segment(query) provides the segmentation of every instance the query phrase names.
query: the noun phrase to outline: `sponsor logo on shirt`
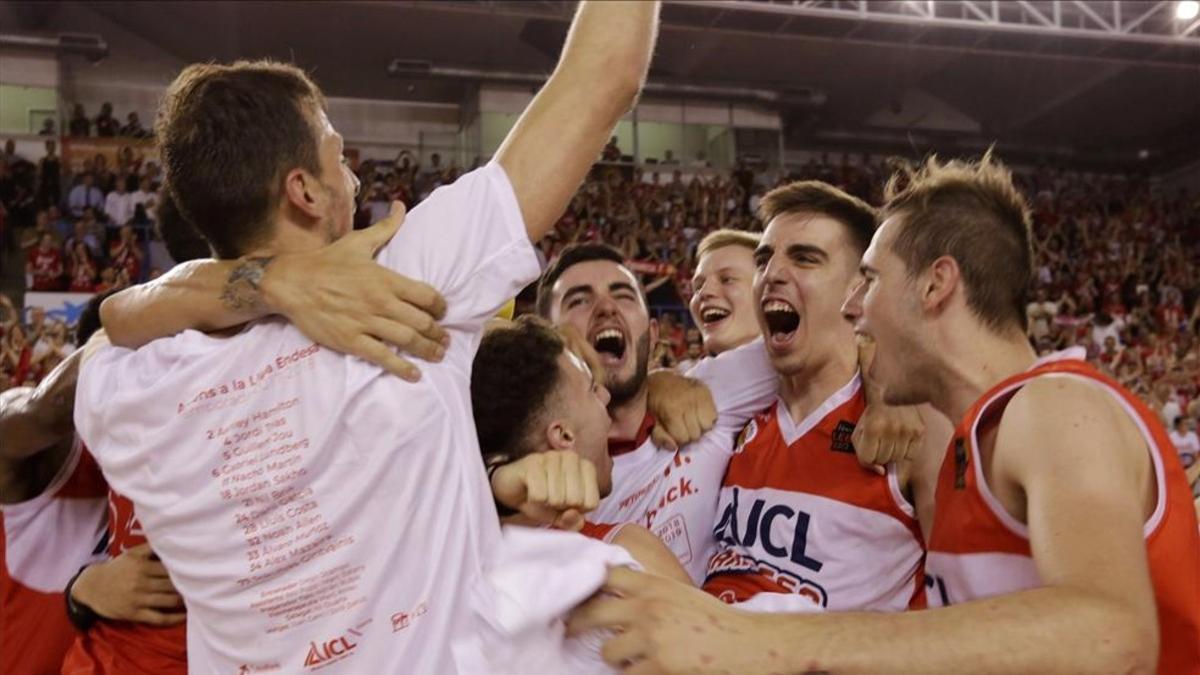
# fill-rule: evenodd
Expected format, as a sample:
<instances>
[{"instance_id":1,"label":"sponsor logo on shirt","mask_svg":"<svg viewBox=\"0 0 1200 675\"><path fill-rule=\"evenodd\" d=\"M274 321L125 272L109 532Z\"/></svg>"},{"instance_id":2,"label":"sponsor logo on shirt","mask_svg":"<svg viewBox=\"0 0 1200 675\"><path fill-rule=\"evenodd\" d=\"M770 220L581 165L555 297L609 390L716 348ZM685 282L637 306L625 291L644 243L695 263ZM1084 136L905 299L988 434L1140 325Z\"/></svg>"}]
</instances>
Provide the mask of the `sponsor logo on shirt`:
<instances>
[{"instance_id":1,"label":"sponsor logo on shirt","mask_svg":"<svg viewBox=\"0 0 1200 675\"><path fill-rule=\"evenodd\" d=\"M852 442L852 436L856 425L852 422L843 420L839 421L832 433L831 440L831 450L837 452L850 453L854 453L855 449Z\"/></svg>"},{"instance_id":2,"label":"sponsor logo on shirt","mask_svg":"<svg viewBox=\"0 0 1200 675\"><path fill-rule=\"evenodd\" d=\"M248 675L254 673L278 671L282 669L281 665L276 662L268 662L270 663L252 664L244 663L239 666L238 675Z\"/></svg>"},{"instance_id":3,"label":"sponsor logo on shirt","mask_svg":"<svg viewBox=\"0 0 1200 675\"><path fill-rule=\"evenodd\" d=\"M361 638L363 634L361 629L371 622L369 619L351 628L341 635L329 640L311 642L304 663L306 669L315 670L350 657L358 646L357 638Z\"/></svg>"},{"instance_id":4,"label":"sponsor logo on shirt","mask_svg":"<svg viewBox=\"0 0 1200 675\"><path fill-rule=\"evenodd\" d=\"M714 531L714 537L725 546L746 551L762 551L766 559L778 559L782 565L789 563L819 573L825 563L807 556L807 537L811 515L803 511L784 504L768 504L767 500L760 498L754 500L743 515L740 506L741 490L734 486L731 500L726 506ZM777 520L782 525L791 524L792 528L775 526Z\"/></svg>"},{"instance_id":5,"label":"sponsor logo on shirt","mask_svg":"<svg viewBox=\"0 0 1200 675\"><path fill-rule=\"evenodd\" d=\"M964 439L960 437L954 440L955 474L955 481L954 486L956 490L960 490L965 489L966 485L965 481L967 466L968 465Z\"/></svg>"},{"instance_id":6,"label":"sponsor logo on shirt","mask_svg":"<svg viewBox=\"0 0 1200 675\"><path fill-rule=\"evenodd\" d=\"M428 610L426 603L422 602L409 612L395 612L391 617L392 632L395 633L407 629L413 622L426 614Z\"/></svg>"},{"instance_id":7,"label":"sponsor logo on shirt","mask_svg":"<svg viewBox=\"0 0 1200 675\"><path fill-rule=\"evenodd\" d=\"M754 439L758 431L757 420L751 420L743 429L739 434L736 440L735 445L734 454L742 453L745 445Z\"/></svg>"}]
</instances>

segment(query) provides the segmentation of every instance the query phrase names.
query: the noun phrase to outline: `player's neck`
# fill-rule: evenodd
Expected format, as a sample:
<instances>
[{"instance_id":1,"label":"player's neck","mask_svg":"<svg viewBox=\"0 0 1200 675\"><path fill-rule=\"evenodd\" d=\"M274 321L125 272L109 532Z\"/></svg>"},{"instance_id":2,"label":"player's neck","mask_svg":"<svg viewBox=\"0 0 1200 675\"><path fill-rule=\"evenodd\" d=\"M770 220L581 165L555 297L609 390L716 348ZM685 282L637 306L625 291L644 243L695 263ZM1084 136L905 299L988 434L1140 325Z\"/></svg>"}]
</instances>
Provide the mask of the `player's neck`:
<instances>
[{"instance_id":1,"label":"player's neck","mask_svg":"<svg viewBox=\"0 0 1200 675\"><path fill-rule=\"evenodd\" d=\"M325 229L319 226L307 227L284 216L279 216L274 224L272 237L253 249L244 253L241 257L267 257L290 253L297 253L317 250L331 243L327 238Z\"/></svg>"},{"instance_id":2,"label":"player's neck","mask_svg":"<svg viewBox=\"0 0 1200 675\"><path fill-rule=\"evenodd\" d=\"M624 403L609 407L609 412L612 423L608 436L609 440L631 440L636 438L647 413L647 390L645 386L633 397Z\"/></svg>"},{"instance_id":3,"label":"player's neck","mask_svg":"<svg viewBox=\"0 0 1200 675\"><path fill-rule=\"evenodd\" d=\"M857 352L852 348L843 350L819 363L808 366L798 372L780 376L780 395L792 419L797 422L806 418L852 379L857 369Z\"/></svg>"},{"instance_id":4,"label":"player's neck","mask_svg":"<svg viewBox=\"0 0 1200 675\"><path fill-rule=\"evenodd\" d=\"M943 341L939 347L940 366L931 403L956 425L970 408L982 395L1005 379L1029 369L1037 359L1036 353L1023 335L1000 336L985 329L979 328L969 333L963 333L950 340Z\"/></svg>"}]
</instances>

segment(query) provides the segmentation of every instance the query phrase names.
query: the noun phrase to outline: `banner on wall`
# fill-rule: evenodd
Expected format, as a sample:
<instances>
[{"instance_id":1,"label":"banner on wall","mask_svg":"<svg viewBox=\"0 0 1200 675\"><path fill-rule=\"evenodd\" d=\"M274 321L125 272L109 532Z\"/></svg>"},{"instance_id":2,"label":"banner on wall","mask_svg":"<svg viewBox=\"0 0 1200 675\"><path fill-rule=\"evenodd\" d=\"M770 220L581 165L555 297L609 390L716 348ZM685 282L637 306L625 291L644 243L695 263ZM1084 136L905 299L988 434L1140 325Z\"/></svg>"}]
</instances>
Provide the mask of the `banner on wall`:
<instances>
[{"instance_id":1,"label":"banner on wall","mask_svg":"<svg viewBox=\"0 0 1200 675\"><path fill-rule=\"evenodd\" d=\"M66 165L73 174L82 171L84 162L93 160L98 155L104 156L109 170L115 170L119 163L119 154L128 153L136 166L148 161L159 163L158 149L153 140L118 137L98 137L78 138L70 137L62 139L62 154Z\"/></svg>"},{"instance_id":2,"label":"banner on wall","mask_svg":"<svg viewBox=\"0 0 1200 675\"><path fill-rule=\"evenodd\" d=\"M78 321L79 317L87 303L95 295L90 293L26 292L24 297L23 320L28 323L30 309L37 307L43 309L48 319L61 321L72 326Z\"/></svg>"}]
</instances>

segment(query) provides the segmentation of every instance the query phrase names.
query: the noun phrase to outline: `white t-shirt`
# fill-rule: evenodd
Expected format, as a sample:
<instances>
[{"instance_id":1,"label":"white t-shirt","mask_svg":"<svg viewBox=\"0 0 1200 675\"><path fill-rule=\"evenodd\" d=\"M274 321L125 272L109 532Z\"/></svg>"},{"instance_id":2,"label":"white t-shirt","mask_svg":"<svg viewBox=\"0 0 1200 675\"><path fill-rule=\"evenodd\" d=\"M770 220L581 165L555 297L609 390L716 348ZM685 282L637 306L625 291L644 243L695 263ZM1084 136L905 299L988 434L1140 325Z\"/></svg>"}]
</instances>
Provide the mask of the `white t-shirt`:
<instances>
[{"instance_id":1,"label":"white t-shirt","mask_svg":"<svg viewBox=\"0 0 1200 675\"><path fill-rule=\"evenodd\" d=\"M1124 320L1117 318L1113 318L1112 322L1106 326L1093 325L1092 340L1097 349L1103 349L1106 337L1111 336L1116 340L1117 345L1122 345L1120 332L1125 326Z\"/></svg>"},{"instance_id":2,"label":"white t-shirt","mask_svg":"<svg viewBox=\"0 0 1200 675\"><path fill-rule=\"evenodd\" d=\"M708 561L716 547L713 532L723 476L732 453L736 435L754 415L773 404L778 392L778 377L769 360L763 341L759 339L747 345L701 361L687 375L710 387L719 416L713 429L677 453L660 450L650 438L633 451L613 458L613 490L588 517L594 523L637 523L653 531L675 555L697 585L703 581Z\"/></svg>"},{"instance_id":3,"label":"white t-shirt","mask_svg":"<svg viewBox=\"0 0 1200 675\"><path fill-rule=\"evenodd\" d=\"M147 217L152 221L156 222L157 215L156 210L156 206L158 197L157 192L151 191L147 192L140 189L129 194L128 208L130 219L135 214L137 205L143 205Z\"/></svg>"},{"instance_id":4,"label":"white t-shirt","mask_svg":"<svg viewBox=\"0 0 1200 675\"><path fill-rule=\"evenodd\" d=\"M641 569L625 549L577 534L545 529L505 526L503 537L481 586L484 592L475 594L475 616L478 628L454 647L479 659L459 661L462 672L492 675L561 674L579 675L616 673L600 656L603 640L611 634L597 629L572 638L565 635L565 619L568 613L603 586L610 567L623 566Z\"/></svg>"},{"instance_id":5,"label":"white t-shirt","mask_svg":"<svg viewBox=\"0 0 1200 675\"><path fill-rule=\"evenodd\" d=\"M1171 431L1169 435L1171 441L1180 455L1192 455L1194 459L1200 452L1200 438L1195 431L1191 431L1181 434Z\"/></svg>"},{"instance_id":6,"label":"white t-shirt","mask_svg":"<svg viewBox=\"0 0 1200 675\"><path fill-rule=\"evenodd\" d=\"M133 351L112 347L101 350L80 369L75 424L115 490L131 498L148 537L188 606L189 670L194 673L268 672L379 673L455 673L468 654L450 645L474 624L468 591L482 574L500 531L473 424L469 393L470 369L486 321L539 272L513 190L500 165L492 163L439 190L409 214L403 227L377 257L382 265L433 285L446 297L450 346L442 364L422 364L422 381L410 384L358 359L320 348L281 318L258 321L233 337L215 338L192 330Z\"/></svg>"},{"instance_id":7,"label":"white t-shirt","mask_svg":"<svg viewBox=\"0 0 1200 675\"><path fill-rule=\"evenodd\" d=\"M121 193L114 190L107 195L104 207L104 211L111 223L116 226L124 225L130 221L133 215L135 206L130 193Z\"/></svg>"}]
</instances>

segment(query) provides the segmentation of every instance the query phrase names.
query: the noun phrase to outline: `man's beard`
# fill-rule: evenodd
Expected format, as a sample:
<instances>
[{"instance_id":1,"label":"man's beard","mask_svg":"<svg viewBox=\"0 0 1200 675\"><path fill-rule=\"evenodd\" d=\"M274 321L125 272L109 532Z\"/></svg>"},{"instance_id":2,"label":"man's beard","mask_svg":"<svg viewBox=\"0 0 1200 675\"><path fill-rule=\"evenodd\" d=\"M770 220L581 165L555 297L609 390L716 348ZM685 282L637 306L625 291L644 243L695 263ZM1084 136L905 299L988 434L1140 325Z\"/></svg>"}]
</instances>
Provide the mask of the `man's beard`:
<instances>
[{"instance_id":1,"label":"man's beard","mask_svg":"<svg viewBox=\"0 0 1200 675\"><path fill-rule=\"evenodd\" d=\"M649 330L637 340L635 371L629 378L623 381L617 381L615 372L610 376L606 384L610 395L609 409L618 407L629 401L639 394L645 383L648 374L649 352Z\"/></svg>"}]
</instances>

